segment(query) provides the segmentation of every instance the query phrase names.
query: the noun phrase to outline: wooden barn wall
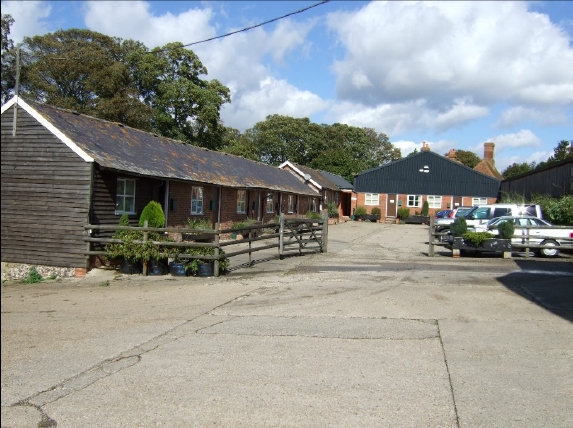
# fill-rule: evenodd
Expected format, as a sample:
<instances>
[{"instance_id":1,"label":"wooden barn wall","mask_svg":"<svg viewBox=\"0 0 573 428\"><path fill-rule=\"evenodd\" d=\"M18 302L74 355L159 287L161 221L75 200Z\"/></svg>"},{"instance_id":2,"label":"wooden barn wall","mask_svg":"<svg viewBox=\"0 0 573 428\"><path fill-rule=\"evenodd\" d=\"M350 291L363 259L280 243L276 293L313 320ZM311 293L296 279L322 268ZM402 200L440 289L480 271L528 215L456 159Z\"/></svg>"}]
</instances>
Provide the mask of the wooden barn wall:
<instances>
[{"instance_id":1,"label":"wooden barn wall","mask_svg":"<svg viewBox=\"0 0 573 428\"><path fill-rule=\"evenodd\" d=\"M88 220L91 177L91 163L84 161L76 154L22 109L18 110L17 137L12 136L13 108L1 114L1 261L6 262L65 267L85 267L86 259L83 253L86 247L83 241L83 226Z\"/></svg>"},{"instance_id":2,"label":"wooden barn wall","mask_svg":"<svg viewBox=\"0 0 573 428\"><path fill-rule=\"evenodd\" d=\"M573 160L557 166L536 172L531 173L523 176L501 182L501 190L502 196L505 194L516 194L520 195L529 200L533 194L546 194L554 197L558 197L569 194L573 194L572 182L573 176Z\"/></svg>"}]
</instances>

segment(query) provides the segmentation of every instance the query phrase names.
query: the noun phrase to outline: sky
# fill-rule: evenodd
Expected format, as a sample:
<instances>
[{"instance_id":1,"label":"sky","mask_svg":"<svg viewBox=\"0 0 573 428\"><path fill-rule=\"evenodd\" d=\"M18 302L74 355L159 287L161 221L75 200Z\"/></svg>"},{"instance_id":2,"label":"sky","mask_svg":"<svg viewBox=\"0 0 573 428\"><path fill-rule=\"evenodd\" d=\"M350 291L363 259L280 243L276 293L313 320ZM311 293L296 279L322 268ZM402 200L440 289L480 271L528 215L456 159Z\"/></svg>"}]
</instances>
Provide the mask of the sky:
<instances>
[{"instance_id":1,"label":"sky","mask_svg":"<svg viewBox=\"0 0 573 428\"><path fill-rule=\"evenodd\" d=\"M435 153L445 154L451 149L472 151L483 158L483 142L495 143L495 165L500 172L513 163L546 161L561 140L573 140L573 2L563 1L444 1L373 1L201 1L1 1L2 14L10 14L15 20L9 37L17 43L27 36L43 35L60 29L85 28L111 36L143 42L149 49L175 41L191 46L209 72L203 79L217 79L231 90L231 103L224 106L220 114L225 125L244 131L272 114L303 118L322 124L344 123L352 126L373 128L379 133L385 133L404 156L421 147L424 140ZM235 34L200 43L196 42L239 31ZM256 25L291 14L267 24Z\"/></svg>"}]
</instances>

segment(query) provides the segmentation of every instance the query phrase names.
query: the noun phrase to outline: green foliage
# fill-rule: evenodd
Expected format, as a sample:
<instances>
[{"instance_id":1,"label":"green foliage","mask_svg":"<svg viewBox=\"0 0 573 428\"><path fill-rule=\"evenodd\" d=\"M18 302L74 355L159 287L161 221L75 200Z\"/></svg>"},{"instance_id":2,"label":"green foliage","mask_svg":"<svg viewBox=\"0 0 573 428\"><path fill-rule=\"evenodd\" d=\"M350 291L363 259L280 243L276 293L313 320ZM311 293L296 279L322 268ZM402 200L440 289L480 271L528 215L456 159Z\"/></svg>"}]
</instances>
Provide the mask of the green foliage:
<instances>
[{"instance_id":1,"label":"green foliage","mask_svg":"<svg viewBox=\"0 0 573 428\"><path fill-rule=\"evenodd\" d=\"M27 284L38 283L42 281L43 277L38 273L36 268L35 266L31 266L28 273L28 276L22 280L22 282Z\"/></svg>"},{"instance_id":2,"label":"green foliage","mask_svg":"<svg viewBox=\"0 0 573 428\"><path fill-rule=\"evenodd\" d=\"M119 225L122 226L129 226L129 217L127 213L123 213L125 214L122 214L119 220Z\"/></svg>"},{"instance_id":3,"label":"green foliage","mask_svg":"<svg viewBox=\"0 0 573 428\"><path fill-rule=\"evenodd\" d=\"M196 256L215 256L215 248L211 247L187 247L181 254L191 255ZM190 259L185 262L186 270L187 271L193 274L197 274L200 265L204 263L214 261L209 259L193 258L195 259ZM230 263L229 259L225 256L225 252L221 249L219 252L220 259L219 262L219 268L221 272L227 269Z\"/></svg>"},{"instance_id":4,"label":"green foliage","mask_svg":"<svg viewBox=\"0 0 573 428\"><path fill-rule=\"evenodd\" d=\"M314 219L318 220L322 219L322 214L318 212L316 212L308 211L306 214L306 218L309 219Z\"/></svg>"},{"instance_id":5,"label":"green foliage","mask_svg":"<svg viewBox=\"0 0 573 428\"><path fill-rule=\"evenodd\" d=\"M339 217L339 214L337 205L333 202L329 202L327 205L327 208L328 216L332 218Z\"/></svg>"},{"instance_id":6,"label":"green foliage","mask_svg":"<svg viewBox=\"0 0 573 428\"><path fill-rule=\"evenodd\" d=\"M502 239L510 239L513 237L515 230L515 226L513 221L502 221L504 222L500 223L498 227L499 235Z\"/></svg>"},{"instance_id":7,"label":"green foliage","mask_svg":"<svg viewBox=\"0 0 573 428\"><path fill-rule=\"evenodd\" d=\"M541 195L537 194L532 196L532 202L540 205L545 219L557 225L565 225L569 226L573 225L573 195L565 195L559 198L552 198L548 195Z\"/></svg>"},{"instance_id":8,"label":"green foliage","mask_svg":"<svg viewBox=\"0 0 573 428\"><path fill-rule=\"evenodd\" d=\"M403 220L407 219L410 215L410 210L406 207L399 207L397 213L397 217L402 220Z\"/></svg>"},{"instance_id":9,"label":"green foliage","mask_svg":"<svg viewBox=\"0 0 573 428\"><path fill-rule=\"evenodd\" d=\"M355 209L354 214L355 216L359 216L366 215L367 214L367 210L365 206L357 206Z\"/></svg>"},{"instance_id":10,"label":"green foliage","mask_svg":"<svg viewBox=\"0 0 573 428\"><path fill-rule=\"evenodd\" d=\"M450 224L450 230L453 236L457 237L462 236L466 233L467 233L467 222L465 218L466 217L457 217L454 221L454 222Z\"/></svg>"},{"instance_id":11,"label":"green foliage","mask_svg":"<svg viewBox=\"0 0 573 428\"><path fill-rule=\"evenodd\" d=\"M142 212L139 219L139 226L143 227L145 221L149 222L148 223L148 227L163 228L165 224L165 216L161 204L155 201L150 201L145 207Z\"/></svg>"},{"instance_id":12,"label":"green foliage","mask_svg":"<svg viewBox=\"0 0 573 428\"><path fill-rule=\"evenodd\" d=\"M512 178L531 171L536 168L535 162L528 163L524 162L525 163L514 163L509 166L502 172L502 176L506 179Z\"/></svg>"},{"instance_id":13,"label":"green foliage","mask_svg":"<svg viewBox=\"0 0 573 428\"><path fill-rule=\"evenodd\" d=\"M175 249L159 244L155 244L152 242L171 242L172 240L163 234L152 232L148 232L148 240L143 243L143 232L139 230L118 230L114 235L114 239L118 239L122 241L121 243L109 243L105 245L106 258L111 259L122 258L126 260L138 261L143 260L160 259L162 253L171 256Z\"/></svg>"},{"instance_id":14,"label":"green foliage","mask_svg":"<svg viewBox=\"0 0 573 428\"><path fill-rule=\"evenodd\" d=\"M467 232L463 234L463 236L464 240L468 243L477 246L475 247L479 247L482 243L488 239L492 238L496 235L494 235L488 232Z\"/></svg>"},{"instance_id":15,"label":"green foliage","mask_svg":"<svg viewBox=\"0 0 573 428\"><path fill-rule=\"evenodd\" d=\"M14 20L11 15L6 14L2 14L1 21L1 52L2 57L1 62L1 104L3 105L12 97L15 84L15 52L13 40L9 38L11 27L14 22Z\"/></svg>"},{"instance_id":16,"label":"green foliage","mask_svg":"<svg viewBox=\"0 0 573 428\"><path fill-rule=\"evenodd\" d=\"M526 204L527 202L524 197L524 196L518 193L514 192L506 193L507 192L502 192L500 200L500 203L509 203L522 204Z\"/></svg>"},{"instance_id":17,"label":"green foliage","mask_svg":"<svg viewBox=\"0 0 573 428\"><path fill-rule=\"evenodd\" d=\"M478 165L481 161L481 159L474 152L462 150L457 150L456 155L459 161L466 166L473 168Z\"/></svg>"},{"instance_id":18,"label":"green foliage","mask_svg":"<svg viewBox=\"0 0 573 428\"><path fill-rule=\"evenodd\" d=\"M423 203L423 205L421 215L424 216L428 216L429 208L429 204L427 200L426 199Z\"/></svg>"},{"instance_id":19,"label":"green foliage","mask_svg":"<svg viewBox=\"0 0 573 428\"><path fill-rule=\"evenodd\" d=\"M188 218L188 225L190 229L206 229L210 230L213 229L211 221L207 219L203 218Z\"/></svg>"},{"instance_id":20,"label":"green foliage","mask_svg":"<svg viewBox=\"0 0 573 428\"><path fill-rule=\"evenodd\" d=\"M371 214L374 215L381 215L381 209L378 207L373 207L371 210Z\"/></svg>"}]
</instances>

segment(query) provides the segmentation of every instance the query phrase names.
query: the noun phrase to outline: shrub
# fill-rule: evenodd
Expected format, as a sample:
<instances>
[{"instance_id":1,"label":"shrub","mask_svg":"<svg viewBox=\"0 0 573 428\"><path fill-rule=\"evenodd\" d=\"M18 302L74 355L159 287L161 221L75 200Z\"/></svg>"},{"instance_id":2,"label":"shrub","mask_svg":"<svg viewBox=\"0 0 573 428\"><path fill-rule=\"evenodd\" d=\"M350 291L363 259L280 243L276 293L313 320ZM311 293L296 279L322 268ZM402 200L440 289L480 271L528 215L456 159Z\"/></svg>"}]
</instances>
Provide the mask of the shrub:
<instances>
[{"instance_id":1,"label":"shrub","mask_svg":"<svg viewBox=\"0 0 573 428\"><path fill-rule=\"evenodd\" d=\"M427 200L426 199L423 203L423 205L421 215L424 216L428 216L429 208L429 204Z\"/></svg>"},{"instance_id":2,"label":"shrub","mask_svg":"<svg viewBox=\"0 0 573 428\"><path fill-rule=\"evenodd\" d=\"M363 206L357 206L355 209L354 214L355 216L359 216L366 215L367 213L367 209Z\"/></svg>"},{"instance_id":3,"label":"shrub","mask_svg":"<svg viewBox=\"0 0 573 428\"><path fill-rule=\"evenodd\" d=\"M331 217L339 217L339 214L337 206L334 202L329 202L327 206L328 216Z\"/></svg>"},{"instance_id":4,"label":"shrub","mask_svg":"<svg viewBox=\"0 0 573 428\"><path fill-rule=\"evenodd\" d=\"M161 206L158 202L154 201L150 201L145 207L142 212L139 219L139 226L143 227L145 221L149 222L148 223L148 227L160 228L164 227L165 223L165 216L163 210Z\"/></svg>"},{"instance_id":5,"label":"shrub","mask_svg":"<svg viewBox=\"0 0 573 428\"><path fill-rule=\"evenodd\" d=\"M253 226L257 221L253 218L251 218L247 217L245 220L237 222L234 222L232 228L235 229L241 229L245 227Z\"/></svg>"},{"instance_id":6,"label":"shrub","mask_svg":"<svg viewBox=\"0 0 573 428\"><path fill-rule=\"evenodd\" d=\"M211 247L189 247L184 250L182 254L185 254L197 256L206 255L213 256L215 253L215 248ZM193 274L197 273L201 264L208 262L212 262L214 260L202 259L198 258L196 259L190 259L185 262L186 270ZM220 271L225 271L230 263L229 259L225 257L225 253L222 249L218 252L223 258L219 260L219 267Z\"/></svg>"},{"instance_id":7,"label":"shrub","mask_svg":"<svg viewBox=\"0 0 573 428\"><path fill-rule=\"evenodd\" d=\"M532 196L532 202L540 205L545 218L549 221L557 225L573 225L573 195L565 195L559 198L552 198L547 195L538 195L540 194Z\"/></svg>"},{"instance_id":8,"label":"shrub","mask_svg":"<svg viewBox=\"0 0 573 428\"><path fill-rule=\"evenodd\" d=\"M188 218L188 225L190 229L212 229L212 224L210 220L203 218Z\"/></svg>"},{"instance_id":9,"label":"shrub","mask_svg":"<svg viewBox=\"0 0 573 428\"><path fill-rule=\"evenodd\" d=\"M408 218L410 214L410 210L408 208L404 207L399 207L397 213L397 217L402 220L404 220Z\"/></svg>"},{"instance_id":10,"label":"shrub","mask_svg":"<svg viewBox=\"0 0 573 428\"><path fill-rule=\"evenodd\" d=\"M306 218L310 219L314 219L318 220L322 219L322 214L318 212L316 212L308 211L306 214Z\"/></svg>"},{"instance_id":11,"label":"shrub","mask_svg":"<svg viewBox=\"0 0 573 428\"><path fill-rule=\"evenodd\" d=\"M127 213L123 213L125 214L122 214L119 220L119 225L122 226L128 226L130 225L129 220L128 214Z\"/></svg>"},{"instance_id":12,"label":"shrub","mask_svg":"<svg viewBox=\"0 0 573 428\"><path fill-rule=\"evenodd\" d=\"M515 227L514 223L511 221L504 221L500 223L498 227L499 235L502 239L510 239L514 236Z\"/></svg>"},{"instance_id":13,"label":"shrub","mask_svg":"<svg viewBox=\"0 0 573 428\"><path fill-rule=\"evenodd\" d=\"M453 236L458 237L463 236L467 231L467 223L465 217L459 217L454 220L454 222L450 224L450 230Z\"/></svg>"},{"instance_id":14,"label":"shrub","mask_svg":"<svg viewBox=\"0 0 573 428\"><path fill-rule=\"evenodd\" d=\"M476 247L479 246L486 240L494 237L494 235L488 232L466 232L463 236L464 240L468 243L475 245Z\"/></svg>"},{"instance_id":15,"label":"shrub","mask_svg":"<svg viewBox=\"0 0 573 428\"><path fill-rule=\"evenodd\" d=\"M371 214L374 215L381 215L381 209L378 207L373 207L371 210Z\"/></svg>"}]
</instances>

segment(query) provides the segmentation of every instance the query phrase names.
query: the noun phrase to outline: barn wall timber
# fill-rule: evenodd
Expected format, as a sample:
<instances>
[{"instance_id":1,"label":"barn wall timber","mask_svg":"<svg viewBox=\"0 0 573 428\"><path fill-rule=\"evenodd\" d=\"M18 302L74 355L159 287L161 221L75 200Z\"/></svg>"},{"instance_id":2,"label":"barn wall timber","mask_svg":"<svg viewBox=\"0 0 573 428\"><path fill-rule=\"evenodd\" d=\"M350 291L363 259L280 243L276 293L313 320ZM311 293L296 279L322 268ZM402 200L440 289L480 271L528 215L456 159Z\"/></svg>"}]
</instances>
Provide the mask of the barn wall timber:
<instances>
[{"instance_id":1,"label":"barn wall timber","mask_svg":"<svg viewBox=\"0 0 573 428\"><path fill-rule=\"evenodd\" d=\"M1 114L1 259L5 262L21 263L67 267L85 267L86 259L83 253L87 245L83 241L83 226L88 221L91 178L91 163L84 161L25 111L19 108L16 138L12 136L13 107Z\"/></svg>"}]
</instances>

